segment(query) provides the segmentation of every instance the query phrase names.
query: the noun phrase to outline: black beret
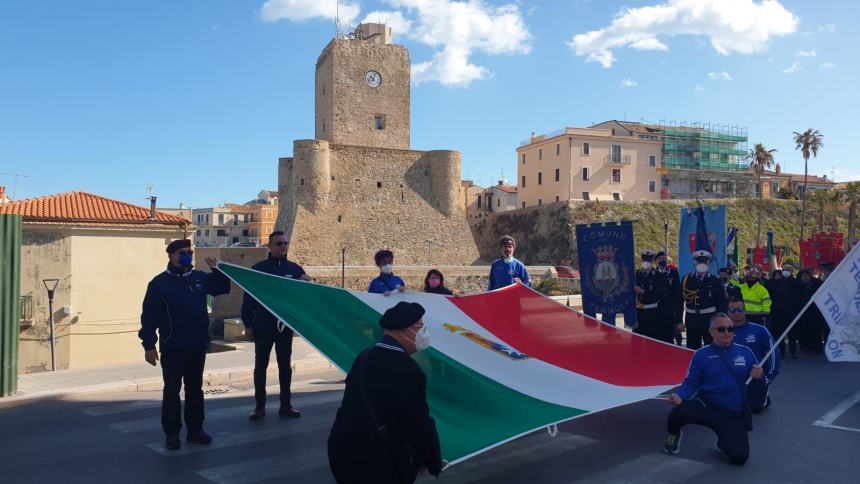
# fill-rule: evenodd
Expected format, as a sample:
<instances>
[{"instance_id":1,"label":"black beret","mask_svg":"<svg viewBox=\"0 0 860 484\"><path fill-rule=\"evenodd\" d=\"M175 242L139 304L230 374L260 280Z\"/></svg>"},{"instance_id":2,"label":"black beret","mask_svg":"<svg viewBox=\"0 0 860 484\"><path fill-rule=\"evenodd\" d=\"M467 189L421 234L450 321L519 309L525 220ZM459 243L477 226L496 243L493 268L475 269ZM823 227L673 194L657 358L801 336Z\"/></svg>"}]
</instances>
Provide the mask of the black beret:
<instances>
[{"instance_id":1,"label":"black beret","mask_svg":"<svg viewBox=\"0 0 860 484\"><path fill-rule=\"evenodd\" d=\"M420 304L412 302L400 302L385 312L380 319L379 324L383 329L394 330L406 328L416 323L424 315L425 310Z\"/></svg>"},{"instance_id":2,"label":"black beret","mask_svg":"<svg viewBox=\"0 0 860 484\"><path fill-rule=\"evenodd\" d=\"M662 257L666 257L667 255L665 251L661 250L657 252L656 256L657 258Z\"/></svg>"},{"instance_id":3,"label":"black beret","mask_svg":"<svg viewBox=\"0 0 860 484\"><path fill-rule=\"evenodd\" d=\"M166 251L168 254L172 254L177 251L184 248L191 248L191 241L188 239L179 239L173 241L167 246Z\"/></svg>"}]
</instances>

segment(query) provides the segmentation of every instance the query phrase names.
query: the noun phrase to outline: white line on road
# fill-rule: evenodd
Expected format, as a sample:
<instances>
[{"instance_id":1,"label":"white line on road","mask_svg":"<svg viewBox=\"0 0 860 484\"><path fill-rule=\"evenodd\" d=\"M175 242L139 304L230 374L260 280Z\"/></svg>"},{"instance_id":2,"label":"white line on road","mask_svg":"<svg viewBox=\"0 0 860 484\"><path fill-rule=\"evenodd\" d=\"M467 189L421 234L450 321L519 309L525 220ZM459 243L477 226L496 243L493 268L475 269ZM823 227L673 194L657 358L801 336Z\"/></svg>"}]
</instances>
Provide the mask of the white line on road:
<instances>
[{"instance_id":1,"label":"white line on road","mask_svg":"<svg viewBox=\"0 0 860 484\"><path fill-rule=\"evenodd\" d=\"M219 484L248 484L270 479L286 477L311 469L327 467L328 463L325 451L314 447L295 452L287 452L282 455L258 459L249 460L237 463L200 470L195 472L206 479Z\"/></svg>"},{"instance_id":2,"label":"white line on road","mask_svg":"<svg viewBox=\"0 0 860 484\"><path fill-rule=\"evenodd\" d=\"M841 415L854 405L860 402L860 391L857 392L845 399L819 419L812 424L815 426L860 432L860 429L840 426L832 425Z\"/></svg>"},{"instance_id":3,"label":"white line on road","mask_svg":"<svg viewBox=\"0 0 860 484\"><path fill-rule=\"evenodd\" d=\"M610 468L596 474L592 474L574 482L577 483L611 483L615 484L630 483L657 483L666 484L680 482L689 482L695 476L710 469L712 465L668 455L651 453Z\"/></svg>"}]
</instances>

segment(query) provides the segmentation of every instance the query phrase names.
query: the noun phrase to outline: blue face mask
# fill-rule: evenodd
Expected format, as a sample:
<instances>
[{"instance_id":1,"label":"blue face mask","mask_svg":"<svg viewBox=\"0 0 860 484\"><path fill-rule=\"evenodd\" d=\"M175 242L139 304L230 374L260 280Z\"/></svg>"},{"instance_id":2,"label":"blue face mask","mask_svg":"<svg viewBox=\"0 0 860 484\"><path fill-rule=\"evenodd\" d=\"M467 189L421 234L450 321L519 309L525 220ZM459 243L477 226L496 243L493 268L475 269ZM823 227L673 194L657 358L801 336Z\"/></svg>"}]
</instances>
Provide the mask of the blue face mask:
<instances>
[{"instance_id":1,"label":"blue face mask","mask_svg":"<svg viewBox=\"0 0 860 484\"><path fill-rule=\"evenodd\" d=\"M185 253L181 255L180 256L178 260L178 264L183 267L188 267L192 265L193 261L193 254L189 253Z\"/></svg>"}]
</instances>

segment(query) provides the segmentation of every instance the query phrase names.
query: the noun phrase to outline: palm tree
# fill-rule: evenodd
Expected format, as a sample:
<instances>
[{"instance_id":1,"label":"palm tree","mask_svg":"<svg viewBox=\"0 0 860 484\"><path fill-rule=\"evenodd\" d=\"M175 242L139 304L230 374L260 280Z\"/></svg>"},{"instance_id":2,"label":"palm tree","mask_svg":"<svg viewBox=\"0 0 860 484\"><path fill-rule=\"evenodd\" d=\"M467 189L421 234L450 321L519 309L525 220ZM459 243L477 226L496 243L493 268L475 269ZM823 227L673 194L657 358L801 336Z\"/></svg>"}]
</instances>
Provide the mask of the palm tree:
<instances>
[{"instance_id":1,"label":"palm tree","mask_svg":"<svg viewBox=\"0 0 860 484\"><path fill-rule=\"evenodd\" d=\"M845 202L848 203L848 234L849 248L853 246L857 241L856 235L857 223L857 209L860 204L860 182L853 182L846 185L847 186L843 189Z\"/></svg>"},{"instance_id":2,"label":"palm tree","mask_svg":"<svg viewBox=\"0 0 860 484\"><path fill-rule=\"evenodd\" d=\"M803 191L801 192L802 200L801 226L800 229L800 239L803 240L804 236L806 204L806 196L808 189L808 159L811 153L816 158L819 150L823 145L823 135L817 130L809 128L802 133L793 132L796 145L796 149L800 149L804 160L804 180Z\"/></svg>"},{"instance_id":3,"label":"palm tree","mask_svg":"<svg viewBox=\"0 0 860 484\"><path fill-rule=\"evenodd\" d=\"M828 201L827 193L823 191L819 191L815 190L810 194L809 201L817 207L818 211L818 230L823 233L824 230L825 220Z\"/></svg>"},{"instance_id":4,"label":"palm tree","mask_svg":"<svg viewBox=\"0 0 860 484\"><path fill-rule=\"evenodd\" d=\"M758 183L758 194L759 202L757 224L757 239L756 243L757 247L761 247L761 226L763 198L763 188L761 182L763 172L774 165L774 160L773 153L777 151L776 149L767 150L762 143L757 143L749 152L746 157L750 167L754 170L757 175Z\"/></svg>"},{"instance_id":5,"label":"palm tree","mask_svg":"<svg viewBox=\"0 0 860 484\"><path fill-rule=\"evenodd\" d=\"M833 214L832 225L832 231L839 232L839 211L847 202L846 194L844 190L833 190L829 192L825 192L828 201Z\"/></svg>"}]
</instances>

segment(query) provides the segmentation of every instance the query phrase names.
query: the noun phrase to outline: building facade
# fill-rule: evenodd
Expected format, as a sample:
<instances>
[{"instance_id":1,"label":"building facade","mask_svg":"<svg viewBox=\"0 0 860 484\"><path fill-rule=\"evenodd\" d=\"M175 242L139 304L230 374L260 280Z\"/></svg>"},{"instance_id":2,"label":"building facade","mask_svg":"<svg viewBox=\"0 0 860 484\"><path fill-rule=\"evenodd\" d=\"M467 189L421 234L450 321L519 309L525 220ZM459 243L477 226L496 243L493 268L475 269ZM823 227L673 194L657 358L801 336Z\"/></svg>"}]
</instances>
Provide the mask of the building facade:
<instances>
[{"instance_id":1,"label":"building facade","mask_svg":"<svg viewBox=\"0 0 860 484\"><path fill-rule=\"evenodd\" d=\"M269 240L269 235L274 231L278 213L278 199L277 192L263 190L258 195L257 199L251 201L246 204L251 210L250 219L248 226L250 241L258 245L267 245Z\"/></svg>"},{"instance_id":2,"label":"building facade","mask_svg":"<svg viewBox=\"0 0 860 484\"><path fill-rule=\"evenodd\" d=\"M254 243L250 234L249 226L253 210L249 205L233 204L226 204L220 207L192 209L192 221L197 228L194 234L195 247L223 247L235 244L243 244Z\"/></svg>"},{"instance_id":3,"label":"building facade","mask_svg":"<svg viewBox=\"0 0 860 484\"><path fill-rule=\"evenodd\" d=\"M611 128L566 128L549 134L534 136L521 144L517 150L518 181L517 190L517 202L520 208L570 200L660 200L660 181L661 143L655 139L647 139L614 132Z\"/></svg>"}]
</instances>

